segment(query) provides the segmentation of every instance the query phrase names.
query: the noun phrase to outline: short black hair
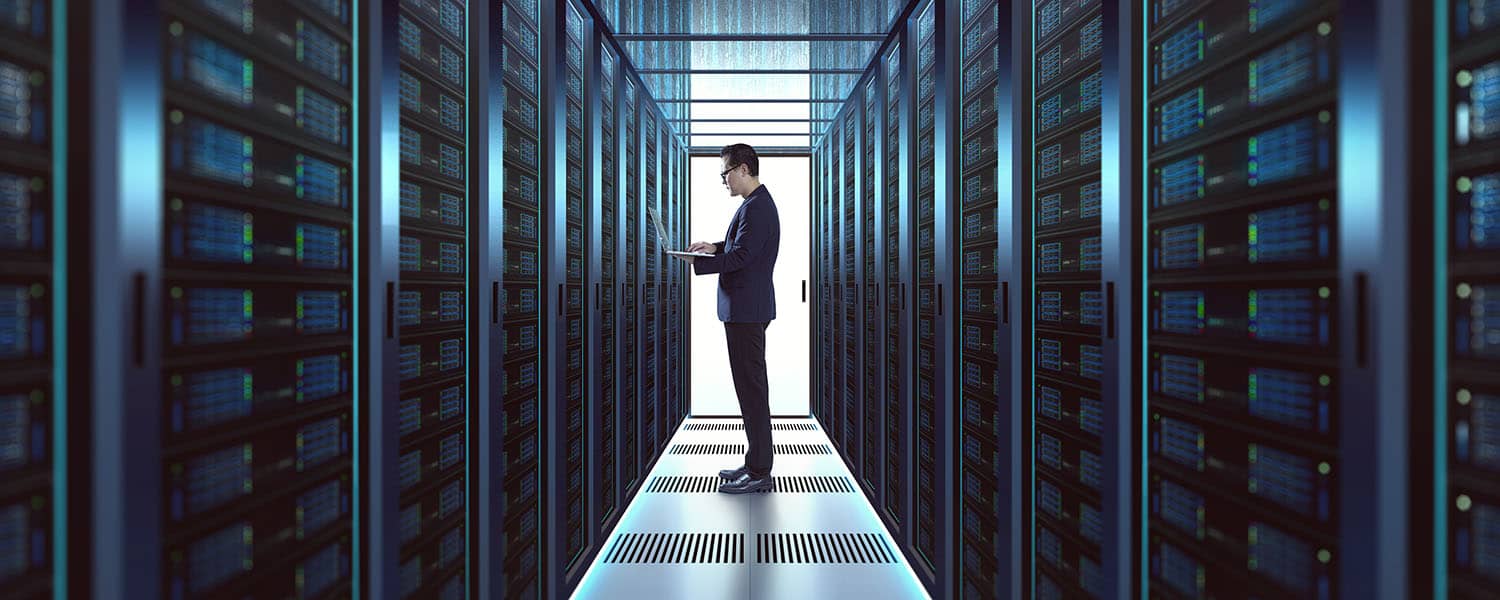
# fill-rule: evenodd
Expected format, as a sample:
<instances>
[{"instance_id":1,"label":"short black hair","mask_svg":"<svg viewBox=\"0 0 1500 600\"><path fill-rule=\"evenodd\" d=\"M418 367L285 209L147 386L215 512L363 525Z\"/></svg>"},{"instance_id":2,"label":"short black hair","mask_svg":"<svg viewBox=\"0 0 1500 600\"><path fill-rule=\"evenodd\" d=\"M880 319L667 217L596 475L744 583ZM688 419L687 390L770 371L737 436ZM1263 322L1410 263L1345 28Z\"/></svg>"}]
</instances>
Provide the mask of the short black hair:
<instances>
[{"instance_id":1,"label":"short black hair","mask_svg":"<svg viewBox=\"0 0 1500 600\"><path fill-rule=\"evenodd\" d=\"M721 158L727 158L731 169L736 168L742 164L747 166L750 176L758 177L758 156L754 148L746 144L739 143L728 145L723 147L720 153Z\"/></svg>"}]
</instances>

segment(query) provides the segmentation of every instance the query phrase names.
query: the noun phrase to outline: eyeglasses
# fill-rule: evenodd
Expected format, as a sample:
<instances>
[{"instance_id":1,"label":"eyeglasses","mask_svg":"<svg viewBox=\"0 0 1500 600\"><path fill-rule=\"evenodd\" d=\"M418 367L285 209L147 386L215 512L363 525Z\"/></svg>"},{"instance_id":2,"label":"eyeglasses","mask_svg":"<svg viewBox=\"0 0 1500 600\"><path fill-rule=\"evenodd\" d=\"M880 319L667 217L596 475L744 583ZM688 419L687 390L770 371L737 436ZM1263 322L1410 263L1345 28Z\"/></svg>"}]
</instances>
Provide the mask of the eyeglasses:
<instances>
[{"instance_id":1,"label":"eyeglasses","mask_svg":"<svg viewBox=\"0 0 1500 600\"><path fill-rule=\"evenodd\" d=\"M741 165L737 165L721 172L721 181L727 181L727 174L737 169Z\"/></svg>"}]
</instances>

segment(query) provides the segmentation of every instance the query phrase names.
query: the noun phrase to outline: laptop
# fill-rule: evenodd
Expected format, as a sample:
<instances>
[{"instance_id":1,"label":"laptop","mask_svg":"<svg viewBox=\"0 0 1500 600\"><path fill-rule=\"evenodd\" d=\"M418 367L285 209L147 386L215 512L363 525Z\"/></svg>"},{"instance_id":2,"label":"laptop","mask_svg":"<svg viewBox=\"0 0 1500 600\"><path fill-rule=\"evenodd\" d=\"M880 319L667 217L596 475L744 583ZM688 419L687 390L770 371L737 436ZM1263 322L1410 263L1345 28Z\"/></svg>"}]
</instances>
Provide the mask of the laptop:
<instances>
[{"instance_id":1,"label":"laptop","mask_svg":"<svg viewBox=\"0 0 1500 600\"><path fill-rule=\"evenodd\" d=\"M664 249L665 253L669 255L679 256L710 257L715 255L711 253L668 250L670 246L657 214L654 208L647 206L648 215L654 226L657 234L659 246Z\"/></svg>"}]
</instances>

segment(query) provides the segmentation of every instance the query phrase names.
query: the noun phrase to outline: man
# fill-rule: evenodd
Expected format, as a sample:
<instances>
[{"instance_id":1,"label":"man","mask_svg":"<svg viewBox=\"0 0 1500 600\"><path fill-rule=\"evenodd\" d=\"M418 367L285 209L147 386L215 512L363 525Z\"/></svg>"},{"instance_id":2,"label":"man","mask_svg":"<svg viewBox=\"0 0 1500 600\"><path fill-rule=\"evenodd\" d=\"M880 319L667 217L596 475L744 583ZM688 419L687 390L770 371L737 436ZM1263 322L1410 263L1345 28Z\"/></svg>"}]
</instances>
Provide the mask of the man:
<instances>
[{"instance_id":1,"label":"man","mask_svg":"<svg viewBox=\"0 0 1500 600\"><path fill-rule=\"evenodd\" d=\"M732 196L744 198L730 222L724 241L716 243L695 242L686 250L715 254L711 257L678 256L690 263L698 275L718 273L717 313L724 325L732 376L744 421L748 450L742 467L720 471L720 492L735 494L752 493L771 489L773 452L765 355L765 330L776 315L772 276L778 253L780 236L778 211L769 192L760 183L758 157L754 149L747 144L733 144L721 150L721 179Z\"/></svg>"}]
</instances>

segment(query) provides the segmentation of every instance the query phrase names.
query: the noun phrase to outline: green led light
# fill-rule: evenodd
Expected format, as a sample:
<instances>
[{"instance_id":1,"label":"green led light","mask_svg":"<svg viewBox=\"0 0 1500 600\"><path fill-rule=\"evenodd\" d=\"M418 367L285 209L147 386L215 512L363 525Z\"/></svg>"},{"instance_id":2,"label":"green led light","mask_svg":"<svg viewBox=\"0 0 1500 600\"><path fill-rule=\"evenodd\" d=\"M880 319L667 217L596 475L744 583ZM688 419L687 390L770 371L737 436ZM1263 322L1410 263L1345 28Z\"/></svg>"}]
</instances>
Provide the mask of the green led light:
<instances>
[{"instance_id":1,"label":"green led light","mask_svg":"<svg viewBox=\"0 0 1500 600\"><path fill-rule=\"evenodd\" d=\"M1455 183L1455 188L1458 193L1469 193L1472 189L1472 182L1470 178L1466 176L1458 178Z\"/></svg>"},{"instance_id":2,"label":"green led light","mask_svg":"<svg viewBox=\"0 0 1500 600\"><path fill-rule=\"evenodd\" d=\"M1330 562L1332 557L1331 552L1326 549L1320 549L1317 553L1317 558L1320 563L1327 564Z\"/></svg>"},{"instance_id":3,"label":"green led light","mask_svg":"<svg viewBox=\"0 0 1500 600\"><path fill-rule=\"evenodd\" d=\"M1326 21L1324 22L1320 22L1317 28L1319 35L1324 36L1330 35L1332 31L1332 25Z\"/></svg>"},{"instance_id":4,"label":"green led light","mask_svg":"<svg viewBox=\"0 0 1500 600\"><path fill-rule=\"evenodd\" d=\"M1317 468L1319 473L1323 475L1327 475L1331 473L1332 468L1330 464L1326 462L1320 462Z\"/></svg>"},{"instance_id":5,"label":"green led light","mask_svg":"<svg viewBox=\"0 0 1500 600\"><path fill-rule=\"evenodd\" d=\"M1331 296L1331 289L1325 286L1318 289L1318 294L1320 298L1326 299Z\"/></svg>"},{"instance_id":6,"label":"green led light","mask_svg":"<svg viewBox=\"0 0 1500 600\"><path fill-rule=\"evenodd\" d=\"M1456 287L1456 296L1460 299L1468 299L1472 293L1472 288L1470 284L1461 282Z\"/></svg>"},{"instance_id":7,"label":"green led light","mask_svg":"<svg viewBox=\"0 0 1500 600\"><path fill-rule=\"evenodd\" d=\"M1321 386L1326 387L1331 384L1331 377L1327 375L1320 375L1318 381Z\"/></svg>"},{"instance_id":8,"label":"green led light","mask_svg":"<svg viewBox=\"0 0 1500 600\"><path fill-rule=\"evenodd\" d=\"M1455 83L1461 88L1466 88L1470 86L1474 80L1470 70L1459 70L1455 76Z\"/></svg>"},{"instance_id":9,"label":"green led light","mask_svg":"<svg viewBox=\"0 0 1500 600\"><path fill-rule=\"evenodd\" d=\"M1467 389L1459 389L1455 395L1455 399L1458 404L1462 406L1468 406L1472 400L1472 393Z\"/></svg>"},{"instance_id":10,"label":"green led light","mask_svg":"<svg viewBox=\"0 0 1500 600\"><path fill-rule=\"evenodd\" d=\"M1330 122L1331 118L1331 112L1326 110L1318 112L1318 119L1320 123L1326 123Z\"/></svg>"},{"instance_id":11,"label":"green led light","mask_svg":"<svg viewBox=\"0 0 1500 600\"><path fill-rule=\"evenodd\" d=\"M181 36L184 31L183 25L179 22L175 21L169 25L169 32L172 36L177 37Z\"/></svg>"},{"instance_id":12,"label":"green led light","mask_svg":"<svg viewBox=\"0 0 1500 600\"><path fill-rule=\"evenodd\" d=\"M1467 494L1459 494L1456 498L1455 504L1458 510L1462 512L1467 512L1472 506L1472 500Z\"/></svg>"}]
</instances>

